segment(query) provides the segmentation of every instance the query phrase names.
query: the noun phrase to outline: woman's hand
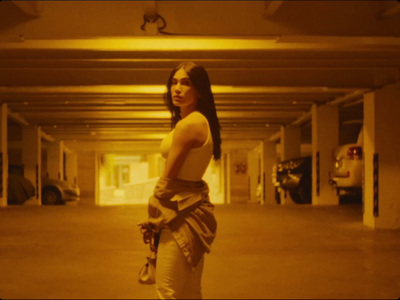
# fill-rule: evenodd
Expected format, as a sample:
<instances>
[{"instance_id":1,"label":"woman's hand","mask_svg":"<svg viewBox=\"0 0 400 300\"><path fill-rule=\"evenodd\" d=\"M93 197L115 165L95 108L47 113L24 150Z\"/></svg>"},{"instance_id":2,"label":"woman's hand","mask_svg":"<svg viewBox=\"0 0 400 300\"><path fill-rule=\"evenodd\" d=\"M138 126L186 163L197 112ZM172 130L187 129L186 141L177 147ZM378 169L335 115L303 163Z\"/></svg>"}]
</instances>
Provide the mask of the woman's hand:
<instances>
[{"instance_id":1,"label":"woman's hand","mask_svg":"<svg viewBox=\"0 0 400 300\"><path fill-rule=\"evenodd\" d=\"M145 244L151 243L151 241L153 237L154 233L149 223L144 222L142 223L137 224L140 228L140 230L143 236L143 240Z\"/></svg>"}]
</instances>

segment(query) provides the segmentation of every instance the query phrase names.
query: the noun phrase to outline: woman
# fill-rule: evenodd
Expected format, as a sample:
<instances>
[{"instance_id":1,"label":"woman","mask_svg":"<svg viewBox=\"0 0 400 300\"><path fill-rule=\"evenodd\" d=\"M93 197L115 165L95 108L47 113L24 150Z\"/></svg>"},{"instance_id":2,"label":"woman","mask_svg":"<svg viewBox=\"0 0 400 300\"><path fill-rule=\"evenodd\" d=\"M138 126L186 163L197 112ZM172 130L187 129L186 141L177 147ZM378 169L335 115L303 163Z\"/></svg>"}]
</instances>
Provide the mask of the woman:
<instances>
[{"instance_id":1,"label":"woman","mask_svg":"<svg viewBox=\"0 0 400 300\"><path fill-rule=\"evenodd\" d=\"M164 171L157 183L152 197L150 197L148 209L149 217L147 221L141 224L145 240L149 240L151 234L159 234L157 254L156 287L157 297L163 299L201 299L201 281L204 259L204 253L208 253L215 237L217 224L213 214L213 206L210 202L208 196L208 187L202 178L212 157L216 160L220 158L221 150L220 127L216 112L214 100L208 75L205 69L201 66L191 62L184 62L173 69L167 82L166 104L171 113L172 130L161 143L161 153L166 159Z\"/></svg>"}]
</instances>

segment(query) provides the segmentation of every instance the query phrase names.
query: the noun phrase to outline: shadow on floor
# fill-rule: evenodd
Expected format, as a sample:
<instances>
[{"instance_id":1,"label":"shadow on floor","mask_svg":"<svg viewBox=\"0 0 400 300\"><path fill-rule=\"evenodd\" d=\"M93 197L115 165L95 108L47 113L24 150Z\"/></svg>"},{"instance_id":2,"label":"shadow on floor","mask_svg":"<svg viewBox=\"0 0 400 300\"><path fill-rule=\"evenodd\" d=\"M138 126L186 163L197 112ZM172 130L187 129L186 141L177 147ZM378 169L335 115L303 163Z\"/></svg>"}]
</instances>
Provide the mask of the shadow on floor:
<instances>
[{"instance_id":1,"label":"shadow on floor","mask_svg":"<svg viewBox=\"0 0 400 300\"><path fill-rule=\"evenodd\" d=\"M203 281L203 294L206 299L396 299L400 296L400 230L373 230L362 225L361 205L353 204L324 207L317 207L309 205L243 205L219 205L214 208L218 223L217 237L210 253L206 257ZM144 262L147 251L136 224L146 217L146 205L101 207L76 205L72 206L17 206L0 208L0 299L17 299L150 299L154 298L154 286L140 285L137 281L137 273Z\"/></svg>"}]
</instances>

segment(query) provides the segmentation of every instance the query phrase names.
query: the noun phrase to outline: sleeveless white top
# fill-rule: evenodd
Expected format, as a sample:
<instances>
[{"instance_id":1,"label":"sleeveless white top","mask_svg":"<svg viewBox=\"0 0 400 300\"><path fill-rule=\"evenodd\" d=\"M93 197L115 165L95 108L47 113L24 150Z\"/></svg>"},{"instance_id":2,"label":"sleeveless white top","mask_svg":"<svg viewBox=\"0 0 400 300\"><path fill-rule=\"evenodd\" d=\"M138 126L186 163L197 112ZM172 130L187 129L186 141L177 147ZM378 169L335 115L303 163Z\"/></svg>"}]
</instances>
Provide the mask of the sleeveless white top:
<instances>
[{"instance_id":1,"label":"sleeveless white top","mask_svg":"<svg viewBox=\"0 0 400 300\"><path fill-rule=\"evenodd\" d=\"M208 124L208 136L205 142L202 146L196 148L192 148L189 152L181 168L178 173L177 178L187 180L194 181L198 181L202 180L202 178L211 160L212 155L213 151L213 142L211 132ZM171 147L173 135L176 129L173 129L162 141L160 146L160 150L161 154L164 158L167 158L169 151ZM201 113L197 112L192 112L195 113Z\"/></svg>"}]
</instances>

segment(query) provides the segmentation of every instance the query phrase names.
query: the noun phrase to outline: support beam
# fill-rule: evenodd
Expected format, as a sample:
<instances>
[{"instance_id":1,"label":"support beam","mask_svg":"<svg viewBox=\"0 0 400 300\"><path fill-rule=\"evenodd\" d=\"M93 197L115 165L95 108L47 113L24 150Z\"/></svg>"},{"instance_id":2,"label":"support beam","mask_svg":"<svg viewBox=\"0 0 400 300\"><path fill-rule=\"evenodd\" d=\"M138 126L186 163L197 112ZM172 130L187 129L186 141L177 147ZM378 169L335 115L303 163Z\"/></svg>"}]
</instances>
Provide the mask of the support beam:
<instances>
[{"instance_id":1,"label":"support beam","mask_svg":"<svg viewBox=\"0 0 400 300\"><path fill-rule=\"evenodd\" d=\"M23 126L22 131L22 139L23 147L22 160L24 167L24 176L31 181L35 188L35 195L32 200L32 204L37 205L41 205L41 165L42 164L41 157L41 142L40 127L36 126Z\"/></svg>"},{"instance_id":2,"label":"support beam","mask_svg":"<svg viewBox=\"0 0 400 300\"><path fill-rule=\"evenodd\" d=\"M398 182L400 171L400 145L398 142L400 139L400 121L397 114L400 110L400 81L399 83L387 86L379 90L366 94L364 100L364 127L363 138L364 178L363 201L364 205L363 214L363 224L371 228L392 229L400 229L400 203L398 200L400 189Z\"/></svg>"},{"instance_id":3,"label":"support beam","mask_svg":"<svg viewBox=\"0 0 400 300\"><path fill-rule=\"evenodd\" d=\"M63 153L63 142L59 142L55 142L49 143L47 147L47 170L49 177L50 178L55 179L64 180L64 174Z\"/></svg>"},{"instance_id":4,"label":"support beam","mask_svg":"<svg viewBox=\"0 0 400 300\"><path fill-rule=\"evenodd\" d=\"M290 125L297 126L299 126L303 124L304 123L309 122L307 121L311 120L311 111L310 111L306 113L305 113L300 117L291 123Z\"/></svg>"},{"instance_id":5,"label":"support beam","mask_svg":"<svg viewBox=\"0 0 400 300\"><path fill-rule=\"evenodd\" d=\"M8 144L7 121L7 114L8 110L7 108L7 104L3 103L0 106L0 207L7 206L8 188L8 147L7 142Z\"/></svg>"},{"instance_id":6,"label":"support beam","mask_svg":"<svg viewBox=\"0 0 400 300\"><path fill-rule=\"evenodd\" d=\"M50 142L54 142L55 140L54 138L42 131L41 132L41 138L42 138L47 141Z\"/></svg>"},{"instance_id":7,"label":"support beam","mask_svg":"<svg viewBox=\"0 0 400 300\"><path fill-rule=\"evenodd\" d=\"M30 16L36 17L40 17L40 16L44 9L44 1L23 1L17 0L19 1L11 1L11 3L15 4L19 9L27 15Z\"/></svg>"},{"instance_id":8,"label":"support beam","mask_svg":"<svg viewBox=\"0 0 400 300\"><path fill-rule=\"evenodd\" d=\"M66 152L66 159L65 168L66 168L65 172L66 176L66 180L70 182L71 183L77 183L77 174L78 170L77 159L77 153L75 152Z\"/></svg>"},{"instance_id":9,"label":"support beam","mask_svg":"<svg viewBox=\"0 0 400 300\"><path fill-rule=\"evenodd\" d=\"M400 13L400 2L396 1L383 1L382 0L381 5L386 6L377 16L378 19L382 19L392 17L397 14Z\"/></svg>"},{"instance_id":10,"label":"support beam","mask_svg":"<svg viewBox=\"0 0 400 300\"><path fill-rule=\"evenodd\" d=\"M275 15L282 6L284 1L265 1L264 11L263 16L267 18L272 16Z\"/></svg>"},{"instance_id":11,"label":"support beam","mask_svg":"<svg viewBox=\"0 0 400 300\"><path fill-rule=\"evenodd\" d=\"M369 91L366 90L358 90L346 95L335 99L327 103L326 105L338 106L339 105L351 106L351 104L357 104L361 102L359 101L363 101L363 95L367 92ZM299 126L308 121L311 120L312 116L311 111L309 111L291 123L292 124L290 125ZM276 141L280 139L281 137L281 131L279 131L274 134L270 136L269 141Z\"/></svg>"},{"instance_id":12,"label":"support beam","mask_svg":"<svg viewBox=\"0 0 400 300\"><path fill-rule=\"evenodd\" d=\"M334 150L338 145L339 139L339 110L337 106L319 106L313 105L312 110L312 157L312 205L335 205L339 204L338 198L334 189L329 184L329 171L331 170L332 158L332 154Z\"/></svg>"},{"instance_id":13,"label":"support beam","mask_svg":"<svg viewBox=\"0 0 400 300\"><path fill-rule=\"evenodd\" d=\"M18 114L14 112L12 112L9 108L7 112L8 113L8 117L17 123L21 125L29 126L31 124L27 121L22 117Z\"/></svg>"},{"instance_id":14,"label":"support beam","mask_svg":"<svg viewBox=\"0 0 400 300\"><path fill-rule=\"evenodd\" d=\"M327 103L327 105L339 105L344 103L348 103L353 101L357 101L361 99L363 99L363 95L368 91L365 90L358 90L354 92L346 95L342 97L337 98Z\"/></svg>"},{"instance_id":15,"label":"support beam","mask_svg":"<svg viewBox=\"0 0 400 300\"><path fill-rule=\"evenodd\" d=\"M264 153L263 162L263 177L261 181L263 184L263 193L264 195L263 204L276 204L275 191L275 187L272 180L272 171L273 167L277 160L276 147L276 143L264 140L263 143L263 155Z\"/></svg>"},{"instance_id":16,"label":"support beam","mask_svg":"<svg viewBox=\"0 0 400 300\"><path fill-rule=\"evenodd\" d=\"M278 141L281 137L281 131L279 131L269 137L268 141L270 142L274 142Z\"/></svg>"}]
</instances>

